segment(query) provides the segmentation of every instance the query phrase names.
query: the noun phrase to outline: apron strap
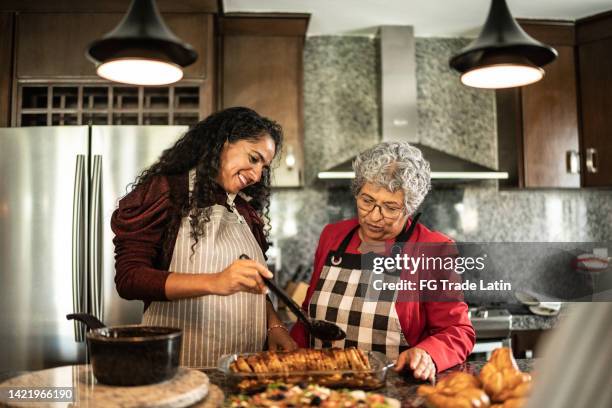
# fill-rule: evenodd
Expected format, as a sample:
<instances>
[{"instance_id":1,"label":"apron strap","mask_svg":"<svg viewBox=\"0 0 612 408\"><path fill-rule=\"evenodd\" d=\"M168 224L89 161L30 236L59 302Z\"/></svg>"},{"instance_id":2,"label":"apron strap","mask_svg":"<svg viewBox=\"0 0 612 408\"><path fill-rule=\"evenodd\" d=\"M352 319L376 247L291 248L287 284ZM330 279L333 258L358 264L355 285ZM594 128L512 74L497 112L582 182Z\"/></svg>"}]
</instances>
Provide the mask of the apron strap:
<instances>
[{"instance_id":1,"label":"apron strap","mask_svg":"<svg viewBox=\"0 0 612 408\"><path fill-rule=\"evenodd\" d=\"M404 244L409 241L412 235L420 217L421 217L421 212L415 214L410 225L408 229L404 227L402 231L396 238L391 250L391 257L394 257L402 252Z\"/></svg>"},{"instance_id":2,"label":"apron strap","mask_svg":"<svg viewBox=\"0 0 612 408\"><path fill-rule=\"evenodd\" d=\"M391 256L395 256L401 253L404 244L408 242L414 231L421 215L421 212L415 214L409 227L410 228L406 228L407 222L402 229L402 231L396 238L391 250ZM332 264L336 266L342 262L342 257L345 253L351 240L361 225L357 225L347 234L335 252L331 259Z\"/></svg>"},{"instance_id":3,"label":"apron strap","mask_svg":"<svg viewBox=\"0 0 612 408\"><path fill-rule=\"evenodd\" d=\"M349 244L356 231L361 227L357 225L347 234L336 251L334 255L332 255L331 260L332 265L337 266L342 263L342 256L344 255Z\"/></svg>"},{"instance_id":4,"label":"apron strap","mask_svg":"<svg viewBox=\"0 0 612 408\"><path fill-rule=\"evenodd\" d=\"M340 254L340 256L344 254L345 253L352 238L360 226L358 225L357 225L347 234L341 243L336 251L336 253Z\"/></svg>"}]
</instances>

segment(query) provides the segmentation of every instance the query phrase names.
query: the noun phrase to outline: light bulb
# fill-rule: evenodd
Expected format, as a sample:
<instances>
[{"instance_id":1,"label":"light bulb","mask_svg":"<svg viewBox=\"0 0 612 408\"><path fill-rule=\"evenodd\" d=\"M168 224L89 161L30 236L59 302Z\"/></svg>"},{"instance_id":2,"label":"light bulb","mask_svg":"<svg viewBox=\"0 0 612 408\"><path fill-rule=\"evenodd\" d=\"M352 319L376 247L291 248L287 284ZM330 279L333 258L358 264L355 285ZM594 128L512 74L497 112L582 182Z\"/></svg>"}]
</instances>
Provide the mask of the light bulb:
<instances>
[{"instance_id":1,"label":"light bulb","mask_svg":"<svg viewBox=\"0 0 612 408\"><path fill-rule=\"evenodd\" d=\"M478 88L494 89L498 89L522 86L530 84L539 81L544 75L544 70L538 67L530 65L506 64L497 64L493 65L479 67L466 72L461 77L461 82L465 85Z\"/></svg>"},{"instance_id":2,"label":"light bulb","mask_svg":"<svg viewBox=\"0 0 612 408\"><path fill-rule=\"evenodd\" d=\"M296 163L296 159L293 150L292 146L289 146L285 160L286 165L289 170L293 169Z\"/></svg>"},{"instance_id":3,"label":"light bulb","mask_svg":"<svg viewBox=\"0 0 612 408\"><path fill-rule=\"evenodd\" d=\"M108 61L98 66L97 73L100 77L117 82L136 85L167 85L179 81L183 76L183 72L181 68L174 64L158 60L125 58Z\"/></svg>"}]
</instances>

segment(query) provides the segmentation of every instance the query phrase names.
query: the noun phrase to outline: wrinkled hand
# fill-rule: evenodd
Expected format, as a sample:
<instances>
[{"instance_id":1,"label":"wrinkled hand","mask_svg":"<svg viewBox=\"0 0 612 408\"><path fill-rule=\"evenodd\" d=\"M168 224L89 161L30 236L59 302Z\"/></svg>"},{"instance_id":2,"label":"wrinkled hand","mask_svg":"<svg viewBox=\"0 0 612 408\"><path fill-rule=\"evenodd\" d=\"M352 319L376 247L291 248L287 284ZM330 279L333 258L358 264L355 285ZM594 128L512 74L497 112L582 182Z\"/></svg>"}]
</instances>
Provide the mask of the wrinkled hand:
<instances>
[{"instance_id":1,"label":"wrinkled hand","mask_svg":"<svg viewBox=\"0 0 612 408\"><path fill-rule=\"evenodd\" d=\"M430 355L424 350L417 347L413 347L401 353L398 358L395 369L398 372L407 367L409 367L413 372L413 376L417 379L433 381L435 379L436 371L435 365Z\"/></svg>"},{"instance_id":2,"label":"wrinkled hand","mask_svg":"<svg viewBox=\"0 0 612 408\"><path fill-rule=\"evenodd\" d=\"M242 291L257 294L263 294L268 291L263 281L262 276L269 279L274 276L265 266L253 260L245 259L240 259L235 261L221 272L213 274L212 293L225 296L233 294Z\"/></svg>"},{"instance_id":3,"label":"wrinkled hand","mask_svg":"<svg viewBox=\"0 0 612 408\"><path fill-rule=\"evenodd\" d=\"M297 344L285 329L278 327L276 327L269 330L268 341L268 349L271 351L292 351L298 348Z\"/></svg>"}]
</instances>

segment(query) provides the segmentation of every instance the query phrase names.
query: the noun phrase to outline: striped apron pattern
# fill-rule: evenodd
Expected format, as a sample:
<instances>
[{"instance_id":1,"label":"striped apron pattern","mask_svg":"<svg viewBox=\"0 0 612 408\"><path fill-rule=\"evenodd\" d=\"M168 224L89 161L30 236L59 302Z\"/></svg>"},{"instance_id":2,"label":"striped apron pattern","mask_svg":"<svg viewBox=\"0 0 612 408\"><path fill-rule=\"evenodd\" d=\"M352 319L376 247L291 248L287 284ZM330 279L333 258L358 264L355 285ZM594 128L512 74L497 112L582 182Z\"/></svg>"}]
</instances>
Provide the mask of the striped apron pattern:
<instances>
[{"instance_id":1,"label":"striped apron pattern","mask_svg":"<svg viewBox=\"0 0 612 408\"><path fill-rule=\"evenodd\" d=\"M364 350L379 351L393 360L410 347L403 334L396 308L397 292L377 291L372 288L373 272L362 267L363 259L361 254L348 254L346 250L353 236L358 231L358 225L346 235L337 251L329 251L308 308L310 317L329 321L336 324L344 330L347 335L345 339L334 342L332 346L341 348L356 347ZM392 256L396 253L401 253L402 244L408 241L414 230L420 214L416 214L409 229L404 228L393 245ZM382 279L386 282L398 282L400 278L399 273L393 274L384 273ZM327 345L310 335L310 347L321 348Z\"/></svg>"},{"instance_id":2,"label":"striped apron pattern","mask_svg":"<svg viewBox=\"0 0 612 408\"><path fill-rule=\"evenodd\" d=\"M219 357L225 354L240 352L257 352L263 349L266 337L266 304L265 295L241 292L226 296L210 295L164 302L152 302L143 315L142 324L149 325L179 327L183 330L182 350L180 364L187 367L204 368L216 367ZM190 236L189 217L183 217L177 237L169 271L177 273L206 274L220 272L237 259L243 253L263 264L265 260L262 252L247 223L234 207L233 197L227 196L231 211L221 205L213 205L210 220L205 226L205 235L200 238L192 253L193 240ZM192 191L195 174L192 170L190 174L190 191Z\"/></svg>"}]
</instances>

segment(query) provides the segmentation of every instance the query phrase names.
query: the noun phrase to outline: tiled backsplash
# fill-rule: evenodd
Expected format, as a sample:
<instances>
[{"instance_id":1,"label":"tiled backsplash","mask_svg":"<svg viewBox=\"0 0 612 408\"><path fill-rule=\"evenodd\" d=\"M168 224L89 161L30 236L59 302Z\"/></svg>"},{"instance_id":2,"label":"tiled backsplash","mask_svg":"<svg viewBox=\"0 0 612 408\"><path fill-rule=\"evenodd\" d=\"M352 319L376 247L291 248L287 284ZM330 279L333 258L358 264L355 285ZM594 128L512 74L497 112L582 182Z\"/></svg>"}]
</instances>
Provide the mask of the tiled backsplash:
<instances>
[{"instance_id":1,"label":"tiled backsplash","mask_svg":"<svg viewBox=\"0 0 612 408\"><path fill-rule=\"evenodd\" d=\"M301 264L311 265L320 232L325 224L355 215L354 204L347 181L344 186L332 187L316 179L317 172L338 164L377 142L379 138L379 73L376 41L365 37L309 37L306 42L304 58L305 188L274 191L271 206L272 236L282 251L283 276L287 277ZM434 187L419 210L423 212L422 222L460 241L599 241L612 240L612 190L530 190L498 191L496 184L483 182L475 185ZM462 39L417 38L416 45L419 123L418 130L423 143L490 167L496 167L496 137L495 100L493 91L474 90L461 85L457 75L448 68L448 56L468 43Z\"/></svg>"}]
</instances>

